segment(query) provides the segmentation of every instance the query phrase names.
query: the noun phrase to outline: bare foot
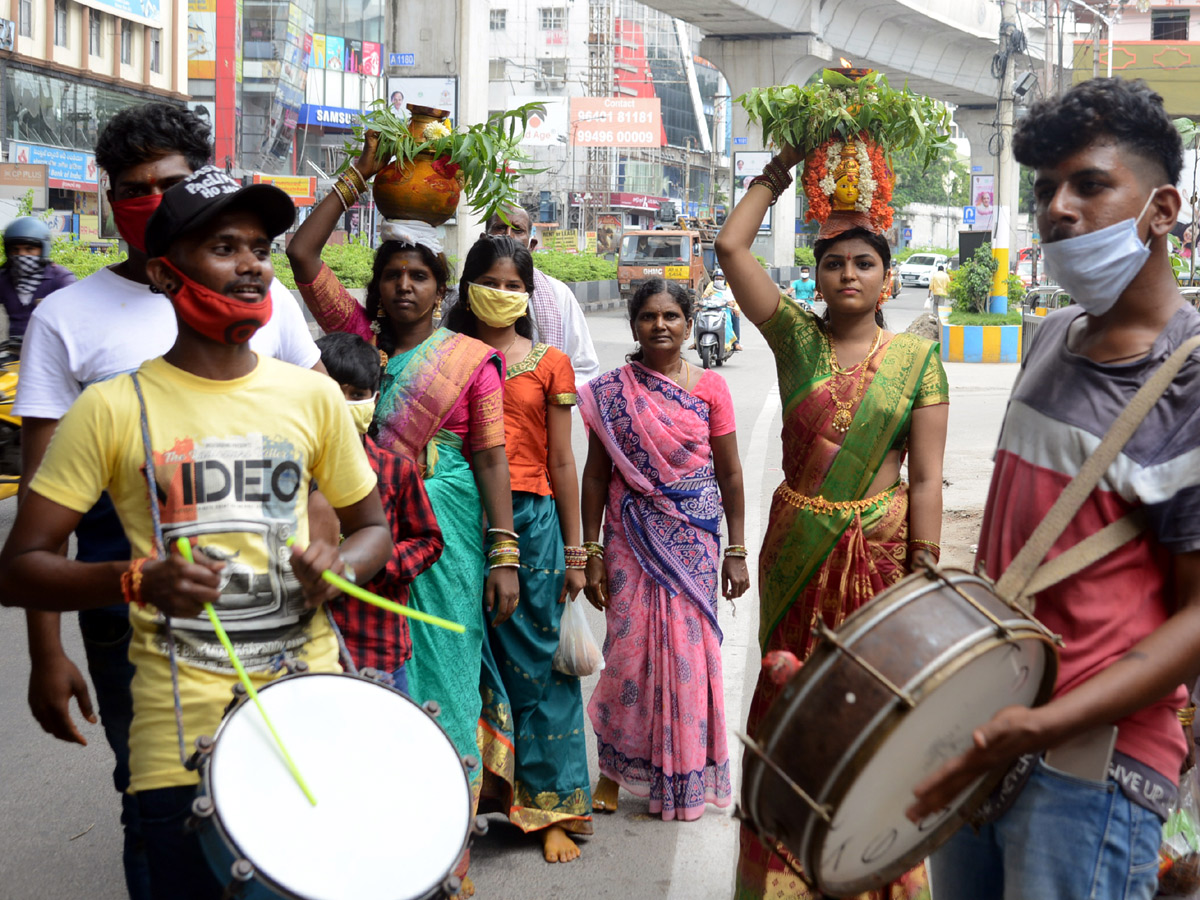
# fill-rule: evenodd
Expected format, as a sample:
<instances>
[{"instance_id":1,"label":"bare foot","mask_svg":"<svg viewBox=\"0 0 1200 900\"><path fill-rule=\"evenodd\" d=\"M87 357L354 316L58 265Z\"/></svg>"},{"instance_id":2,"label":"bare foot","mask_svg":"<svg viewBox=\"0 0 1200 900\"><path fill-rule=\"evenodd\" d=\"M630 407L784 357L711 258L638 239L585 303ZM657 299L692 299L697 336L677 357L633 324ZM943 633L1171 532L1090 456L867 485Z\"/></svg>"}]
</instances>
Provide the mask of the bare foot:
<instances>
[{"instance_id":1,"label":"bare foot","mask_svg":"<svg viewBox=\"0 0 1200 900\"><path fill-rule=\"evenodd\" d=\"M572 861L578 858L581 854L580 848L560 826L550 826L543 831L543 847L545 860L549 863L563 863Z\"/></svg>"},{"instance_id":2,"label":"bare foot","mask_svg":"<svg viewBox=\"0 0 1200 900\"><path fill-rule=\"evenodd\" d=\"M469 876L463 876L461 880L460 892L456 895L455 900L468 900L474 896L476 890L472 880Z\"/></svg>"},{"instance_id":3,"label":"bare foot","mask_svg":"<svg viewBox=\"0 0 1200 900\"><path fill-rule=\"evenodd\" d=\"M599 779L593 794L593 807L594 811L613 812L618 811L618 802L619 784L602 775Z\"/></svg>"}]
</instances>

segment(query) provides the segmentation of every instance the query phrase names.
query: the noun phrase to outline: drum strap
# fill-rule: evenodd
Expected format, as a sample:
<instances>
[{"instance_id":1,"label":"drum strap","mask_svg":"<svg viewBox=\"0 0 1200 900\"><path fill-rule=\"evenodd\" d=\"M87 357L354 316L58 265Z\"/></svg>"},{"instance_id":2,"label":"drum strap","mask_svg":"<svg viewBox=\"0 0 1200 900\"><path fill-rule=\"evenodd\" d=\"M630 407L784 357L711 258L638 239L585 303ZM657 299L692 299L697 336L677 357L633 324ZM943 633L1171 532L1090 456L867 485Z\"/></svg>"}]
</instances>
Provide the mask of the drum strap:
<instances>
[{"instance_id":1,"label":"drum strap","mask_svg":"<svg viewBox=\"0 0 1200 900\"><path fill-rule=\"evenodd\" d=\"M131 377L139 405L141 435L145 459L144 472L148 488L149 504L154 532L154 556L160 560L166 557L152 448L150 437L147 408L138 376L135 371ZM184 766L188 765L179 685L176 646L169 616L164 616L166 640L168 651L180 761Z\"/></svg>"},{"instance_id":2,"label":"drum strap","mask_svg":"<svg viewBox=\"0 0 1200 900\"><path fill-rule=\"evenodd\" d=\"M1043 566L1045 556L1067 527L1141 423L1165 392L1194 349L1200 346L1200 335L1182 343L1142 386L1114 422L1097 447L1064 490L996 584L996 593L1031 612L1035 594L1073 575L1102 558L1139 534L1145 527L1144 519L1137 510L1087 538Z\"/></svg>"}]
</instances>

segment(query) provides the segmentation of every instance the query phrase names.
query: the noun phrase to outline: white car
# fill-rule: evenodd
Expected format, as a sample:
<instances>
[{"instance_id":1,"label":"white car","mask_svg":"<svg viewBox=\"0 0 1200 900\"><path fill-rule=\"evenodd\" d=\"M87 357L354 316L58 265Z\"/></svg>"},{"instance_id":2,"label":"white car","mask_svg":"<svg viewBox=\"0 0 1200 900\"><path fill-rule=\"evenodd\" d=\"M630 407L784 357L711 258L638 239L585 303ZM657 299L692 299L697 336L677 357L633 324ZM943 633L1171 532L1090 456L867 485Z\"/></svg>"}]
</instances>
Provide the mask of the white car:
<instances>
[{"instance_id":1,"label":"white car","mask_svg":"<svg viewBox=\"0 0 1200 900\"><path fill-rule=\"evenodd\" d=\"M903 287L918 287L927 288L930 282L931 277L939 265L945 266L949 271L949 261L947 256L941 254L923 253L918 253L909 257L899 268L900 277Z\"/></svg>"}]
</instances>

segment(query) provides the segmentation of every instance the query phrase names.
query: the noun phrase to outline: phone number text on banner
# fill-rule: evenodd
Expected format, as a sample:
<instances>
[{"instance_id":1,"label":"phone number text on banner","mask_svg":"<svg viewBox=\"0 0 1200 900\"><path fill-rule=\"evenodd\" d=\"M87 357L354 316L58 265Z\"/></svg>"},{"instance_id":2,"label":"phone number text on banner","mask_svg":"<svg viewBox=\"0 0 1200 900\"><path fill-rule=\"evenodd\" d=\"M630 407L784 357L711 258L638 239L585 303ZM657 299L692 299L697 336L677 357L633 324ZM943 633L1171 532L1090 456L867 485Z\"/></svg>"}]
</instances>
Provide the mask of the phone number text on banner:
<instances>
[{"instance_id":1,"label":"phone number text on banner","mask_svg":"<svg viewBox=\"0 0 1200 900\"><path fill-rule=\"evenodd\" d=\"M590 147L660 147L666 142L662 125L660 100L655 98L595 97L572 97L570 101L570 132L572 145Z\"/></svg>"}]
</instances>

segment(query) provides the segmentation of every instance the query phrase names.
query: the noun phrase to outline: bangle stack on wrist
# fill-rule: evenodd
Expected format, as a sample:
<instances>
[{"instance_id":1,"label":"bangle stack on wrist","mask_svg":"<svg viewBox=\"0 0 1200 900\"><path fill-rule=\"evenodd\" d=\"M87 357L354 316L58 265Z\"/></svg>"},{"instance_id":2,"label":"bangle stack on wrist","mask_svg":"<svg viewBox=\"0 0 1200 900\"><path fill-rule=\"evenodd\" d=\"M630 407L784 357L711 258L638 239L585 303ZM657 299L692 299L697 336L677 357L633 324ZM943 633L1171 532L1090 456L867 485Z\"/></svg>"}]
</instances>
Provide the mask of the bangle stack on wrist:
<instances>
[{"instance_id":1,"label":"bangle stack on wrist","mask_svg":"<svg viewBox=\"0 0 1200 900\"><path fill-rule=\"evenodd\" d=\"M762 184L772 192L772 199L769 205L773 206L785 190L791 185L793 180L792 176L780 162L778 156L774 156L764 167L762 173L751 180L749 185Z\"/></svg>"},{"instance_id":2,"label":"bangle stack on wrist","mask_svg":"<svg viewBox=\"0 0 1200 900\"><path fill-rule=\"evenodd\" d=\"M367 188L366 182L362 175L352 163L347 169L338 176L334 183L334 187L345 210L347 211L356 204Z\"/></svg>"},{"instance_id":3,"label":"bangle stack on wrist","mask_svg":"<svg viewBox=\"0 0 1200 900\"><path fill-rule=\"evenodd\" d=\"M519 568L520 560L520 552L518 542L518 535L514 531L496 528L488 528L487 536L491 543L488 553L489 569L506 568Z\"/></svg>"},{"instance_id":4,"label":"bangle stack on wrist","mask_svg":"<svg viewBox=\"0 0 1200 900\"><path fill-rule=\"evenodd\" d=\"M724 554L725 557L729 557L745 559L748 555L747 548L743 545L730 545L725 549Z\"/></svg>"},{"instance_id":5,"label":"bangle stack on wrist","mask_svg":"<svg viewBox=\"0 0 1200 900\"><path fill-rule=\"evenodd\" d=\"M940 561L940 545L936 542L919 539L910 539L908 542L909 553L910 557L918 550L923 550L929 553L934 557L935 561Z\"/></svg>"},{"instance_id":6,"label":"bangle stack on wrist","mask_svg":"<svg viewBox=\"0 0 1200 900\"><path fill-rule=\"evenodd\" d=\"M590 541L586 541L582 544L586 554L587 559L596 558L603 560L605 553L604 546L598 542Z\"/></svg>"},{"instance_id":7,"label":"bangle stack on wrist","mask_svg":"<svg viewBox=\"0 0 1200 900\"><path fill-rule=\"evenodd\" d=\"M143 566L149 561L150 557L143 557L131 561L128 568L122 573L120 581L121 585L123 600L126 604L142 604L141 592L143 575Z\"/></svg>"},{"instance_id":8,"label":"bangle stack on wrist","mask_svg":"<svg viewBox=\"0 0 1200 900\"><path fill-rule=\"evenodd\" d=\"M585 548L581 546L564 546L565 563L566 569L585 569L588 554Z\"/></svg>"}]
</instances>

